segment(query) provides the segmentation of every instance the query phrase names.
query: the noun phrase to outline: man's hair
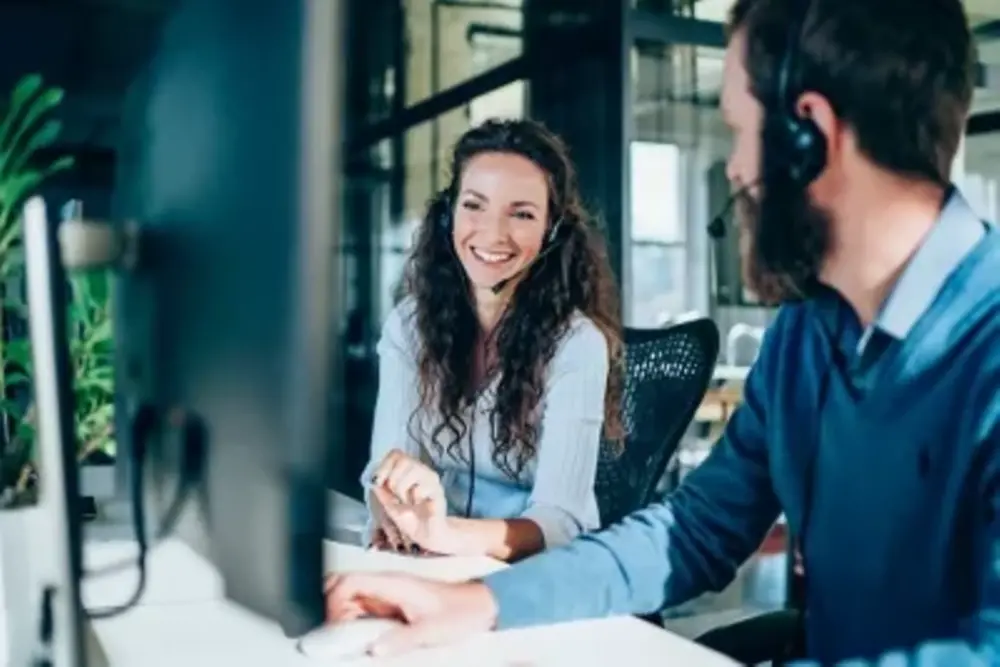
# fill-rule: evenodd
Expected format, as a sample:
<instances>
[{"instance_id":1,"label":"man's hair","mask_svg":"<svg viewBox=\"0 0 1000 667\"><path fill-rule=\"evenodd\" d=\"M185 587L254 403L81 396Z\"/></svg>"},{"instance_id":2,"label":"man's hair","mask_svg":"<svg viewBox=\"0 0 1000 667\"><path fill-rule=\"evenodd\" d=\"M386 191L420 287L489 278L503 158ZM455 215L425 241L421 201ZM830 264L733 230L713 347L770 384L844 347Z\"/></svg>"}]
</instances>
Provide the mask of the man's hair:
<instances>
[{"instance_id":1,"label":"man's hair","mask_svg":"<svg viewBox=\"0 0 1000 667\"><path fill-rule=\"evenodd\" d=\"M788 89L794 99L800 92L813 91L827 98L837 115L853 129L860 149L873 163L904 176L943 183L949 182L951 167L962 137L972 97L976 67L976 52L961 0L736 0L729 17L728 35L741 31L745 34L746 62L752 93L770 112L777 109L777 76L786 51L793 21L801 26Z\"/></svg>"}]
</instances>

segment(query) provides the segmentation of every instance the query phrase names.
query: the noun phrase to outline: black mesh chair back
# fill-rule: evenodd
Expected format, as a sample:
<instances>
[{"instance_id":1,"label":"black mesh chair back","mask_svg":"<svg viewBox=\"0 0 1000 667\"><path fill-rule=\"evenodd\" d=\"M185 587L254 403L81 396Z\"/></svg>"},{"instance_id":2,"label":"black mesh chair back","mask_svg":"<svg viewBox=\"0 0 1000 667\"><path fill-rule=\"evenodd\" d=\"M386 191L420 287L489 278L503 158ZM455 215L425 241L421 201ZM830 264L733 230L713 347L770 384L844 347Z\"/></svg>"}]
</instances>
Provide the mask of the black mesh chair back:
<instances>
[{"instance_id":1,"label":"black mesh chair back","mask_svg":"<svg viewBox=\"0 0 1000 667\"><path fill-rule=\"evenodd\" d=\"M657 485L704 396L711 380L719 351L719 334L716 326L710 319L699 319L660 329L625 329L625 358L626 374L622 398L622 420L626 435L624 450L619 456L608 442L603 444L598 466L595 489L603 527L616 523L628 514L649 504L653 500Z\"/></svg>"}]
</instances>

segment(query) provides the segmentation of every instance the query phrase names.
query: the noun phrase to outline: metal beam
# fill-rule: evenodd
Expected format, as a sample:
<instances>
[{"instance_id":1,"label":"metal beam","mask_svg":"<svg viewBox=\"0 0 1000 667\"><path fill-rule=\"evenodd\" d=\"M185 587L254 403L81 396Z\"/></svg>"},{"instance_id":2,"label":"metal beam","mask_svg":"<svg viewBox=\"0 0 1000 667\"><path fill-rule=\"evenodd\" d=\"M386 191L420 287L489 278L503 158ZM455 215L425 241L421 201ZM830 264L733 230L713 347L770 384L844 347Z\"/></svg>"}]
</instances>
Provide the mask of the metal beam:
<instances>
[{"instance_id":1,"label":"metal beam","mask_svg":"<svg viewBox=\"0 0 1000 667\"><path fill-rule=\"evenodd\" d=\"M436 95L406 108L392 117L374 124L359 133L348 145L348 150L359 150L404 132L410 128L433 119L453 109L463 106L475 98L513 82L527 77L529 70L528 63L525 57L521 56L498 66L480 75L447 89Z\"/></svg>"},{"instance_id":2,"label":"metal beam","mask_svg":"<svg viewBox=\"0 0 1000 667\"><path fill-rule=\"evenodd\" d=\"M501 10L522 12L524 8L519 5L506 4L501 2L475 1L437 0L433 0L434 4L440 7L446 7L475 10L477 9L482 10Z\"/></svg>"},{"instance_id":3,"label":"metal beam","mask_svg":"<svg viewBox=\"0 0 1000 667\"><path fill-rule=\"evenodd\" d=\"M519 56L398 112L391 117L375 123L359 132L357 136L348 142L348 150L360 150L404 132L410 128L436 118L442 114L467 104L476 98L518 80L528 79L533 71L539 68L559 67L568 62L573 62L585 58L600 57L604 48L603 27L595 25L576 34L579 48L574 50L564 50L556 55L546 54L542 57Z\"/></svg>"},{"instance_id":4,"label":"metal beam","mask_svg":"<svg viewBox=\"0 0 1000 667\"><path fill-rule=\"evenodd\" d=\"M1000 132L1000 110L996 110L977 114L970 117L967 122L966 131L967 135L971 136L994 133Z\"/></svg>"},{"instance_id":5,"label":"metal beam","mask_svg":"<svg viewBox=\"0 0 1000 667\"><path fill-rule=\"evenodd\" d=\"M1000 66L989 64L980 63L977 65L976 80L976 87L980 89L988 90L992 92L1000 92Z\"/></svg>"},{"instance_id":6,"label":"metal beam","mask_svg":"<svg viewBox=\"0 0 1000 667\"><path fill-rule=\"evenodd\" d=\"M636 9L630 11L628 19L629 31L635 40L676 44L683 44L719 48L724 48L726 43L724 26L722 23L691 18L661 14Z\"/></svg>"},{"instance_id":7,"label":"metal beam","mask_svg":"<svg viewBox=\"0 0 1000 667\"><path fill-rule=\"evenodd\" d=\"M720 48L726 48L724 23L656 13L637 9L630 12L629 25L633 38L641 41ZM1000 66L978 63L976 74L976 88L1000 92Z\"/></svg>"}]
</instances>

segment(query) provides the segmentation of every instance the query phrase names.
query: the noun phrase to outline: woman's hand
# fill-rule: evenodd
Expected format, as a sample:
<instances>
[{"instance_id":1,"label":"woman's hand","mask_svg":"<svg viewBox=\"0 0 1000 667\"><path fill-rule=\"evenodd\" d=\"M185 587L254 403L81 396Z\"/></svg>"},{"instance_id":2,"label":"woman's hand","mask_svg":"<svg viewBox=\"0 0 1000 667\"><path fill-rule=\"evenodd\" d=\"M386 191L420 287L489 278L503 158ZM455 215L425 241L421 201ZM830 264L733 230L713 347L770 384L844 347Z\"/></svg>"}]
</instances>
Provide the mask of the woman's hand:
<instances>
[{"instance_id":1,"label":"woman's hand","mask_svg":"<svg viewBox=\"0 0 1000 667\"><path fill-rule=\"evenodd\" d=\"M414 504L426 500L441 500L443 506L444 490L437 472L417 459L398 449L392 449L383 459L374 472L372 481L375 486L384 488L392 493L399 502Z\"/></svg>"},{"instance_id":2,"label":"woman's hand","mask_svg":"<svg viewBox=\"0 0 1000 667\"><path fill-rule=\"evenodd\" d=\"M425 551L439 553L455 553L457 539L447 519L447 505L443 487L437 472L414 458L398 450L392 450L383 460L373 476L373 510L378 526L385 533L386 541L398 550L407 550L412 552Z\"/></svg>"}]
</instances>

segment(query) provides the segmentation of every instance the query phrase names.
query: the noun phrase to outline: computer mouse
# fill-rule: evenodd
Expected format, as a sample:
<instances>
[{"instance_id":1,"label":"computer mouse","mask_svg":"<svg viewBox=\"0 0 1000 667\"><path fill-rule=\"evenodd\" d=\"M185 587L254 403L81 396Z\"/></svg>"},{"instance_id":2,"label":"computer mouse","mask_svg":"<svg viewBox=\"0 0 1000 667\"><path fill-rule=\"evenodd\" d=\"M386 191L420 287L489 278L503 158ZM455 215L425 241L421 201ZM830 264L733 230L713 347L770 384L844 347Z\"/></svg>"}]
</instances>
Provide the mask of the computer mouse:
<instances>
[{"instance_id":1,"label":"computer mouse","mask_svg":"<svg viewBox=\"0 0 1000 667\"><path fill-rule=\"evenodd\" d=\"M361 618L352 621L348 621L327 625L310 632L299 639L298 646L299 651L308 657L329 660L344 660L364 657L369 647L374 641L387 632L402 625L402 621L378 618Z\"/></svg>"}]
</instances>

